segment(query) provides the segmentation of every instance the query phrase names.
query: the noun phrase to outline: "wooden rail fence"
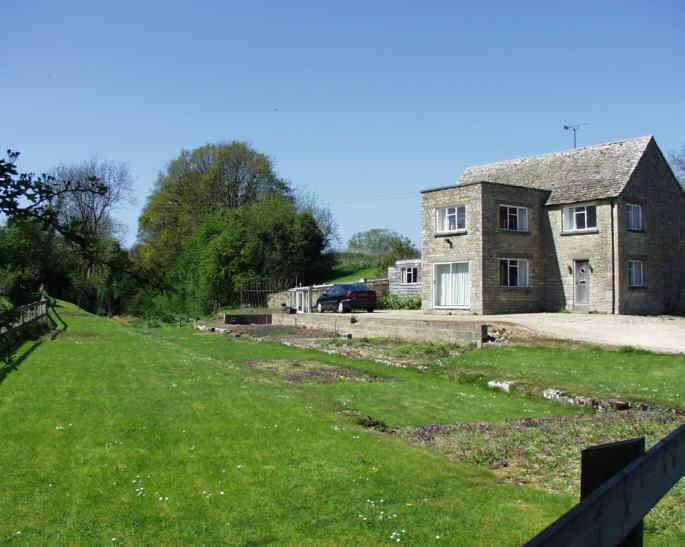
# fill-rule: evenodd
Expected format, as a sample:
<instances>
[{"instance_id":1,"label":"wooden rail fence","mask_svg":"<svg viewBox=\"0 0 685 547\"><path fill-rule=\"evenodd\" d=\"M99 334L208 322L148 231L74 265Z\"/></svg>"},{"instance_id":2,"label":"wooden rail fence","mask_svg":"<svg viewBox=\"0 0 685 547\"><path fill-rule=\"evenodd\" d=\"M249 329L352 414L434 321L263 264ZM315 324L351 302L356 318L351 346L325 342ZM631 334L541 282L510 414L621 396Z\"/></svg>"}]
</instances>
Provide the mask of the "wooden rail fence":
<instances>
[{"instance_id":1,"label":"wooden rail fence","mask_svg":"<svg viewBox=\"0 0 685 547\"><path fill-rule=\"evenodd\" d=\"M0 328L0 337L15 331L21 327L43 318L47 316L48 306L48 300L41 300L29 304L17 307L16 309L19 314L18 320L8 328Z\"/></svg>"},{"instance_id":2,"label":"wooden rail fence","mask_svg":"<svg viewBox=\"0 0 685 547\"><path fill-rule=\"evenodd\" d=\"M594 546L642 545L642 537L640 525L642 519L685 473L685 423L610 478L554 523L527 543L524 547L543 546L587 547ZM632 533L629 542L622 543ZM640 537L635 537L636 526Z\"/></svg>"}]
</instances>

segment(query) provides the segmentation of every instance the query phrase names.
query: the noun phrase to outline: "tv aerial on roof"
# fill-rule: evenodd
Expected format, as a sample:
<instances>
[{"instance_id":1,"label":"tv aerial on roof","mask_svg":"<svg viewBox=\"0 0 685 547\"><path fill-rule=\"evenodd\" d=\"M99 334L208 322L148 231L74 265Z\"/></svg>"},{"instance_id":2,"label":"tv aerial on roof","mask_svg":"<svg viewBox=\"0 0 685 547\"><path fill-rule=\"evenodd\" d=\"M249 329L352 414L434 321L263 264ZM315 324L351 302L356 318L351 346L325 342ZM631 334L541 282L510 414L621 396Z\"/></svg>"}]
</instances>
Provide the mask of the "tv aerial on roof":
<instances>
[{"instance_id":1,"label":"tv aerial on roof","mask_svg":"<svg viewBox=\"0 0 685 547\"><path fill-rule=\"evenodd\" d=\"M576 148L576 133L579 128L583 126L589 124L584 122L585 123L581 123L574 125L565 125L564 124L563 129L567 131L572 131L573 137L573 148Z\"/></svg>"}]
</instances>

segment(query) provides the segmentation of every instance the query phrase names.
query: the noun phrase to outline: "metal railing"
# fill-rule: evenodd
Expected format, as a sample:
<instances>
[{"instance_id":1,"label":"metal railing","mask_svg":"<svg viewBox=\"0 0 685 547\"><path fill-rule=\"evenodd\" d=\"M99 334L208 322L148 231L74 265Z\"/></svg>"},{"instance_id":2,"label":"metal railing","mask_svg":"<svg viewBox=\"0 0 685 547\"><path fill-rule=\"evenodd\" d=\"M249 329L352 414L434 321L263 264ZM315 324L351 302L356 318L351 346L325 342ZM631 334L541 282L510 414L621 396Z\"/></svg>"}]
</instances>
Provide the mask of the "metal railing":
<instances>
[{"instance_id":1,"label":"metal railing","mask_svg":"<svg viewBox=\"0 0 685 547\"><path fill-rule=\"evenodd\" d=\"M41 300L32 303L17 307L16 310L19 315L17 321L8 327L4 327L0 328L0 337L15 331L21 327L43 318L43 317L47 316L48 306L48 300Z\"/></svg>"}]
</instances>

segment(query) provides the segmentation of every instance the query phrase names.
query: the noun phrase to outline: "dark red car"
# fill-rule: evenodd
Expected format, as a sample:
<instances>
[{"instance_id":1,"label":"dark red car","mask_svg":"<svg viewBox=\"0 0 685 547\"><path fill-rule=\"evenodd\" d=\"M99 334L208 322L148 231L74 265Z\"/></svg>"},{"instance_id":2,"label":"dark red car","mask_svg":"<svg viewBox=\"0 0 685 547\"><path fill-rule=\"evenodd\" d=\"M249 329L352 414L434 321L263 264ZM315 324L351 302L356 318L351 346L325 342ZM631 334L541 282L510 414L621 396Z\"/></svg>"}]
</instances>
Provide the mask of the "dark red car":
<instances>
[{"instance_id":1,"label":"dark red car","mask_svg":"<svg viewBox=\"0 0 685 547\"><path fill-rule=\"evenodd\" d=\"M354 309L364 309L369 312L373 312L377 302L376 292L361 283L343 283L341 284L336 284L325 292L318 298L316 307L318 312L323 312L327 310L336 310L341 313L349 312Z\"/></svg>"}]
</instances>

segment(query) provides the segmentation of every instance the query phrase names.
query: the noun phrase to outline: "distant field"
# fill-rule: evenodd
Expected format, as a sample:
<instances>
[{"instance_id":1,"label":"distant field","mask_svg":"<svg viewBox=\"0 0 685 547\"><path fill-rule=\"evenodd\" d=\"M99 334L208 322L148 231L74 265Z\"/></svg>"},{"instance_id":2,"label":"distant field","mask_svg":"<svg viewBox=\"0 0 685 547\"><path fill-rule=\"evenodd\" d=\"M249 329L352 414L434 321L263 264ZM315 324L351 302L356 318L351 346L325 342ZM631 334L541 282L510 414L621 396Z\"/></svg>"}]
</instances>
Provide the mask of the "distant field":
<instances>
[{"instance_id":1,"label":"distant field","mask_svg":"<svg viewBox=\"0 0 685 547\"><path fill-rule=\"evenodd\" d=\"M338 265L333 268L331 279L327 280L326 283L338 283L352 281L357 281L362 278L371 279L375 279L379 277L376 267L359 268L358 266L352 265Z\"/></svg>"},{"instance_id":2,"label":"distant field","mask_svg":"<svg viewBox=\"0 0 685 547\"><path fill-rule=\"evenodd\" d=\"M17 367L0 382L0 439L4 472L0 480L0 542L24 541L30 544L197 544L372 545L392 543L470 545L520 545L570 507L577 495L511 484L480 464L451 461L432 447L407 443L401 436L360 426L364 414L389 427L404 428L433 423L487 422L568 415L578 412L543 400L490 391L477 384L461 384L441 374L399 368L275 344L194 332L191 327L167 327L138 330L110 320L91 316L63 302L55 318L62 331L55 339L24 344ZM669 544L668 524L653 529L653 540Z\"/></svg>"}]
</instances>

